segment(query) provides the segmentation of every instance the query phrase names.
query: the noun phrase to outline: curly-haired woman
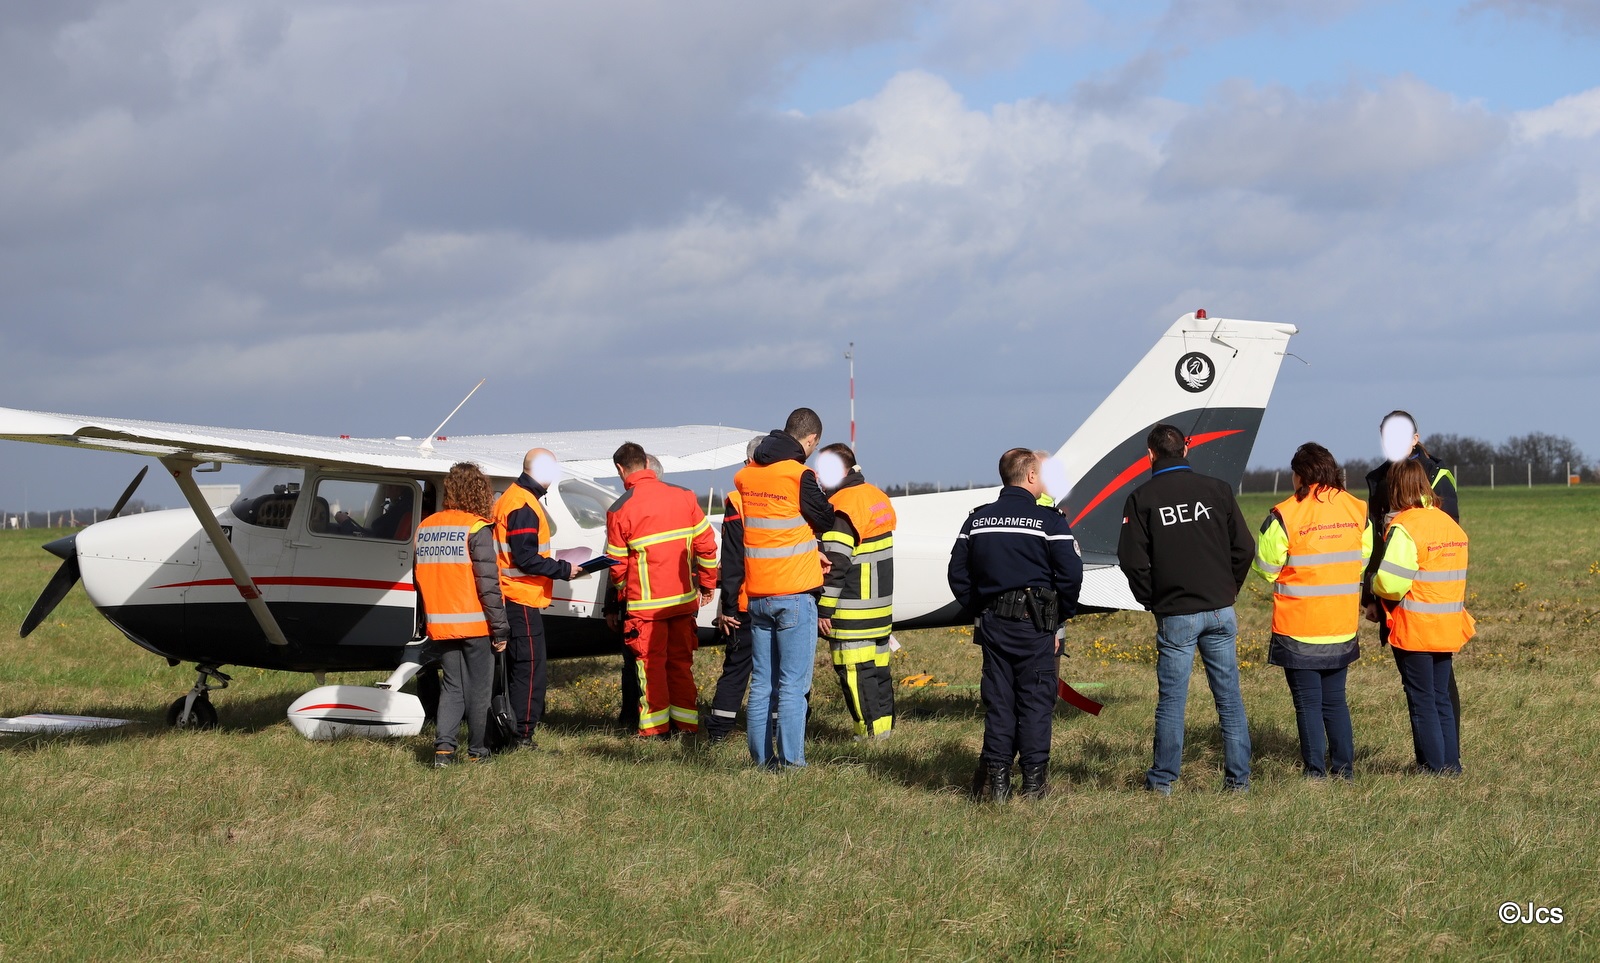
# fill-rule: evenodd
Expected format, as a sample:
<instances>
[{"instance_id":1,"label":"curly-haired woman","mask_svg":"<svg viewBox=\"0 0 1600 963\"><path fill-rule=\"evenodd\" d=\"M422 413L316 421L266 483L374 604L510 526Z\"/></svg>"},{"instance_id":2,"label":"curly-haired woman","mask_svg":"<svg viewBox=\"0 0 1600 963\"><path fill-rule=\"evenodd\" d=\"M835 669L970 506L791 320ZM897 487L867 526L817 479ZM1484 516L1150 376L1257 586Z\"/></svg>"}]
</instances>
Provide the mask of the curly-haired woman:
<instances>
[{"instance_id":1,"label":"curly-haired woman","mask_svg":"<svg viewBox=\"0 0 1600 963\"><path fill-rule=\"evenodd\" d=\"M417 529L415 540L415 581L424 609L427 634L440 651L443 672L438 712L434 767L443 767L455 762L460 725L465 714L469 738L469 762L487 762L491 756L486 744L488 711L493 681L493 653L503 650L510 633L501 594L492 520L494 493L490 480L474 463L454 464L442 482L442 510L427 517Z\"/></svg>"}]
</instances>

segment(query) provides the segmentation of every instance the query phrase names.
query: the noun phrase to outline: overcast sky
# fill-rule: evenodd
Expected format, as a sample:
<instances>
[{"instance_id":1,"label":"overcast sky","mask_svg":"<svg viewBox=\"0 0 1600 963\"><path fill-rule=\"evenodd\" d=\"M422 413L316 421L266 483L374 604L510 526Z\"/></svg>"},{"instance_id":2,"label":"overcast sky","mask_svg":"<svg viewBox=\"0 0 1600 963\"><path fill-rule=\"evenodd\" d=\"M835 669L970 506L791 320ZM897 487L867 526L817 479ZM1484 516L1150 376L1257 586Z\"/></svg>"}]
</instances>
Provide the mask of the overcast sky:
<instances>
[{"instance_id":1,"label":"overcast sky","mask_svg":"<svg viewBox=\"0 0 1600 963\"><path fill-rule=\"evenodd\" d=\"M1600 5L1587 0L1137 0L931 2L771 0L529 2L57 0L3 6L0 40L0 406L333 434L422 435L483 375L490 382L450 425L454 434L717 422L771 428L796 404L818 408L832 441L847 433L845 344L856 341L861 462L878 481L988 479L1004 447L1059 445L1176 316L1202 306L1213 315L1295 323L1301 330L1282 372L1252 463L1280 466L1301 440L1320 439L1340 457L1377 455L1376 419L1393 406L1413 409L1423 428L1499 439L1534 429L1566 434L1599 459L1600 313ZM110 503L141 460L0 442L0 509ZM155 480L143 497L178 504L171 481Z\"/></svg>"}]
</instances>

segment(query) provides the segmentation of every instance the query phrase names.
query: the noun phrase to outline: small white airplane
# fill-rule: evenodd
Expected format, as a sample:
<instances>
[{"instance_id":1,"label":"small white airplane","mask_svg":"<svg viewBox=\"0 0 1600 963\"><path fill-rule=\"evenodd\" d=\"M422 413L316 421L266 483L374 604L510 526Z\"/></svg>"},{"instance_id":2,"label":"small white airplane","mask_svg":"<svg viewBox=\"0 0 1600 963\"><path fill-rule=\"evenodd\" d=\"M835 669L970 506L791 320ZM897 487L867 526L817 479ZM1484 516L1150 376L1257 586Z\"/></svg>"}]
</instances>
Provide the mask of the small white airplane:
<instances>
[{"instance_id":1,"label":"small white airplane","mask_svg":"<svg viewBox=\"0 0 1600 963\"><path fill-rule=\"evenodd\" d=\"M742 465L752 429L707 426L455 437L360 439L219 428L0 408L0 438L153 456L176 480L190 508L116 517L148 470L141 470L108 519L44 546L64 562L21 625L23 637L36 629L80 578L95 608L134 643L170 661L196 664L196 684L168 708L168 722L180 726L213 726L217 717L207 693L227 686L224 665L323 673L395 670L379 687L327 686L304 695L289 712L301 732L323 738L338 731L404 736L421 728L421 712L397 692L421 662L410 537L414 521L433 510L437 484L453 462L475 461L503 488L519 475L524 451L544 446L558 455L566 476L546 500L557 554L578 561L603 552L605 512L618 493L594 480L614 475L610 454L624 441L635 441L660 459L667 474ZM1236 484L1244 470L1294 325L1210 318L1202 310L1180 318L1056 453L1075 485L1063 504L1087 563L1081 609L1139 609L1114 558L1123 498L1147 470L1145 435L1156 422L1170 422L1189 432L1193 467ZM897 497L895 626L913 628L959 624L963 619L946 585L945 570L955 533L970 510L995 498L998 487ZM619 651L601 616L603 577L561 583L546 622L551 659ZM193 475L225 463L263 466L262 471L225 510L209 508ZM999 453L1019 438L975 439ZM709 636L715 605L702 610L702 633Z\"/></svg>"}]
</instances>

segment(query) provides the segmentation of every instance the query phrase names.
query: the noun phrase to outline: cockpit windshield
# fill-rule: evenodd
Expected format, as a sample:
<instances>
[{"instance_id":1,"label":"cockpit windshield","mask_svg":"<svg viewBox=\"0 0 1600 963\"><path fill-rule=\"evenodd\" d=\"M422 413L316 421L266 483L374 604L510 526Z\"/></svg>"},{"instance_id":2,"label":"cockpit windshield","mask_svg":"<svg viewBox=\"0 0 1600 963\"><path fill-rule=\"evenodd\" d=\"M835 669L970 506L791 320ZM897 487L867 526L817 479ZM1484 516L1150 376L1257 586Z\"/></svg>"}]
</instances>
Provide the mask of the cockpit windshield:
<instances>
[{"instance_id":1,"label":"cockpit windshield","mask_svg":"<svg viewBox=\"0 0 1600 963\"><path fill-rule=\"evenodd\" d=\"M231 504L229 510L237 520L243 523L262 527L283 529L288 527L294 504L299 495L303 472L296 468L276 467L264 469L242 489L241 493Z\"/></svg>"}]
</instances>

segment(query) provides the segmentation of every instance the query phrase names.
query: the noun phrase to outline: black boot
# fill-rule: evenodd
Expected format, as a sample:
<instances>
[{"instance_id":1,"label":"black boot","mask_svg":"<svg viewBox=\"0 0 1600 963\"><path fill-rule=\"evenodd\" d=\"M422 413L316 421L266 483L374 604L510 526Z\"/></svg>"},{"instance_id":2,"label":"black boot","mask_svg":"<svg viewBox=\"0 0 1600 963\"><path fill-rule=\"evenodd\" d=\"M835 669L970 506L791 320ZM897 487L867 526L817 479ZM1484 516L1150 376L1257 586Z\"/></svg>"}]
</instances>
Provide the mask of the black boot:
<instances>
[{"instance_id":1,"label":"black boot","mask_svg":"<svg viewBox=\"0 0 1600 963\"><path fill-rule=\"evenodd\" d=\"M988 793L990 800L997 803L1005 803L1011 795L1011 767L1007 765L988 765L985 773Z\"/></svg>"},{"instance_id":2,"label":"black boot","mask_svg":"<svg viewBox=\"0 0 1600 963\"><path fill-rule=\"evenodd\" d=\"M1047 780L1047 764L1040 764L1033 766L1027 766L1022 768L1022 784L1019 794L1022 798L1035 799L1041 799L1047 796L1050 790Z\"/></svg>"}]
</instances>

